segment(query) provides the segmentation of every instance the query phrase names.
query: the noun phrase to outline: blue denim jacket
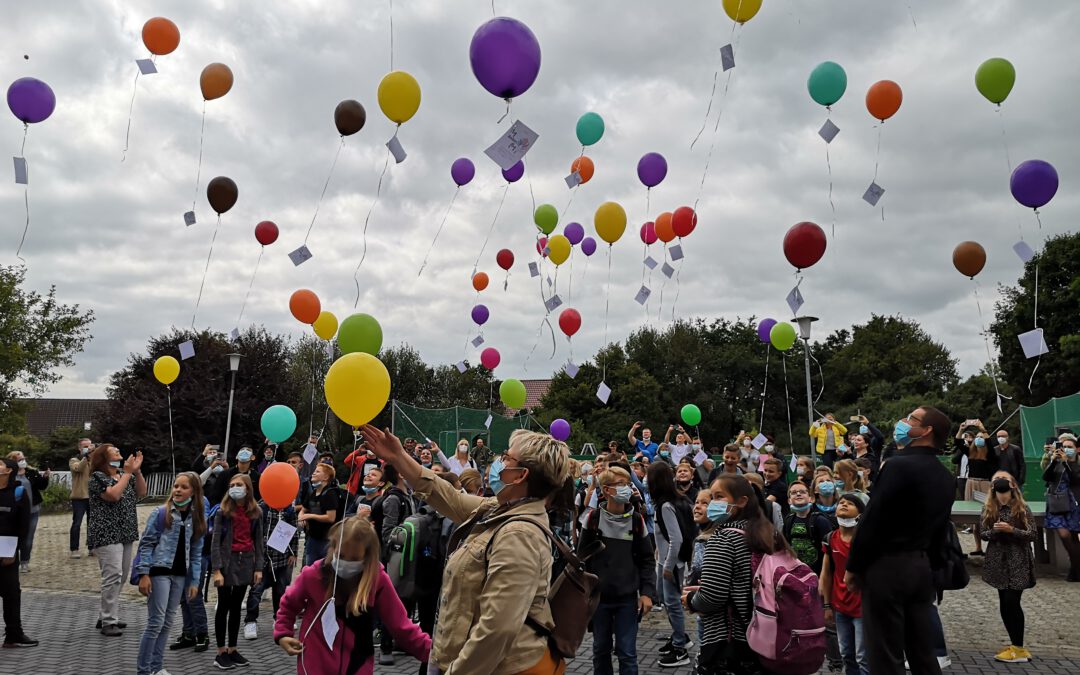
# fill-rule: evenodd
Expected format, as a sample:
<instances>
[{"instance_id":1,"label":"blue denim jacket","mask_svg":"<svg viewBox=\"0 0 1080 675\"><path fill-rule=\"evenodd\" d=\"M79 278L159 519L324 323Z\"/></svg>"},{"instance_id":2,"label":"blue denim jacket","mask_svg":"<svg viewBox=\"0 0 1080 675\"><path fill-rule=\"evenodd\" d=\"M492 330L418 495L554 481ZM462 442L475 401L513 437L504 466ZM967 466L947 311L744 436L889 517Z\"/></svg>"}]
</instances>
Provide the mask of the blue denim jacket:
<instances>
[{"instance_id":1,"label":"blue denim jacket","mask_svg":"<svg viewBox=\"0 0 1080 675\"><path fill-rule=\"evenodd\" d=\"M136 572L139 576L149 574L151 567L171 567L176 553L181 525L179 511L173 506L171 527L159 528L159 521L164 522L159 516L159 512L166 507L160 506L153 512L148 520L145 530L139 542L136 566ZM191 556L193 548L197 553L202 551L203 536L193 537L190 516L185 531L188 535L184 542L188 571L187 580L188 586L197 586L202 573L202 555ZM203 506L205 511L205 499Z\"/></svg>"}]
</instances>

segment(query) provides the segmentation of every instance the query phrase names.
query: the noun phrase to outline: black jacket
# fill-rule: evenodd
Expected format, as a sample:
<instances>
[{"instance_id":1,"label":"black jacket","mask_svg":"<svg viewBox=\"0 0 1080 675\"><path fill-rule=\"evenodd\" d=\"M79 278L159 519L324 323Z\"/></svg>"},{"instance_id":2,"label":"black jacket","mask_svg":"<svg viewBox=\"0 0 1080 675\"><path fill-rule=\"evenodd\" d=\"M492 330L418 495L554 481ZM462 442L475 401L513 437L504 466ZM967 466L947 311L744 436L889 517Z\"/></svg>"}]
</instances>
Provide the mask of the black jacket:
<instances>
[{"instance_id":1,"label":"black jacket","mask_svg":"<svg viewBox=\"0 0 1080 675\"><path fill-rule=\"evenodd\" d=\"M0 536L13 536L18 537L20 549L28 534L31 508L30 495L23 493L20 500L16 500L16 474L12 473L9 477L9 484L0 490Z\"/></svg>"},{"instance_id":2,"label":"black jacket","mask_svg":"<svg viewBox=\"0 0 1080 675\"><path fill-rule=\"evenodd\" d=\"M206 495L211 504L220 504L228 489L229 483L233 477L240 473L238 467L233 466L217 474L212 474L205 487ZM259 475L252 464L247 474L251 479L253 485L254 497L257 501L261 499L259 487Z\"/></svg>"},{"instance_id":3,"label":"black jacket","mask_svg":"<svg viewBox=\"0 0 1080 675\"><path fill-rule=\"evenodd\" d=\"M37 470L29 468L25 470L25 476L28 480L31 486L32 490L33 505L38 505L42 503L42 490L48 487L50 480L41 475Z\"/></svg>"},{"instance_id":4,"label":"black jacket","mask_svg":"<svg viewBox=\"0 0 1080 675\"><path fill-rule=\"evenodd\" d=\"M586 562L587 570L599 576L601 601L611 602L636 598L638 594L651 597L655 595L656 560L641 513L633 512L631 530L633 535L631 540L603 537L599 529L600 509L596 509L591 514L579 537L578 552L588 551L593 542L599 539L605 546L604 550L593 556Z\"/></svg>"},{"instance_id":5,"label":"black jacket","mask_svg":"<svg viewBox=\"0 0 1080 675\"><path fill-rule=\"evenodd\" d=\"M1026 465L1022 449L1014 444L1010 444L1003 448L998 444L994 446L998 454L999 469L1010 473L1022 488L1026 479Z\"/></svg>"}]
</instances>

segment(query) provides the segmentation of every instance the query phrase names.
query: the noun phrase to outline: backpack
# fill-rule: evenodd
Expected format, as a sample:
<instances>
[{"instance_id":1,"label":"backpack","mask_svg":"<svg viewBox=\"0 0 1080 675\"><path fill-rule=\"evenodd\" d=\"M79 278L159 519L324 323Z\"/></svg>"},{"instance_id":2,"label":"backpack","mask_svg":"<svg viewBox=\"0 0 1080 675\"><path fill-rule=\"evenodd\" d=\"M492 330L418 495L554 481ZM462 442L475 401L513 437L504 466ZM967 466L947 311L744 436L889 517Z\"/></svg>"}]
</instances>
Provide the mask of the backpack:
<instances>
[{"instance_id":1,"label":"backpack","mask_svg":"<svg viewBox=\"0 0 1080 675\"><path fill-rule=\"evenodd\" d=\"M419 513L407 517L403 523L392 530L386 548L389 552L385 568L401 600L412 600L428 596L439 587L440 574L424 574L438 567L443 555L443 545L442 534L443 518L432 509L425 507ZM427 587L432 580L436 582L435 589Z\"/></svg>"},{"instance_id":2,"label":"backpack","mask_svg":"<svg viewBox=\"0 0 1080 675\"><path fill-rule=\"evenodd\" d=\"M338 499L339 505L335 512L334 523L340 522L344 519L346 508L350 499L359 499L351 494L345 487L338 485L333 489L336 489L338 494Z\"/></svg>"},{"instance_id":3,"label":"backpack","mask_svg":"<svg viewBox=\"0 0 1080 675\"><path fill-rule=\"evenodd\" d=\"M129 584L137 586L141 575L137 574L136 570L140 563L141 559L136 548L136 555L131 566L130 573ZM165 509L163 505L156 510L156 521L158 530L163 531L165 527ZM152 557L152 549L150 554Z\"/></svg>"},{"instance_id":4,"label":"backpack","mask_svg":"<svg viewBox=\"0 0 1080 675\"><path fill-rule=\"evenodd\" d=\"M753 577L753 591L754 609L746 634L748 644L759 656L764 669L780 675L807 675L817 672L824 662L826 645L824 612L818 589L818 578L806 564L801 562L786 550L762 556Z\"/></svg>"},{"instance_id":5,"label":"backpack","mask_svg":"<svg viewBox=\"0 0 1080 675\"><path fill-rule=\"evenodd\" d=\"M929 555L931 566L932 577L935 589L940 592L945 591L961 590L969 584L970 577L965 565L963 551L957 534L951 523L947 523L945 527L944 540L940 547L932 547Z\"/></svg>"},{"instance_id":6,"label":"backpack","mask_svg":"<svg viewBox=\"0 0 1080 675\"><path fill-rule=\"evenodd\" d=\"M678 560L683 563L688 563L692 561L693 551L693 543L698 533L695 529L690 503L684 496L670 502L674 508L682 537L682 542L678 554ZM662 516L662 507L657 512L661 514L656 523L664 537L670 542L665 523Z\"/></svg>"}]
</instances>

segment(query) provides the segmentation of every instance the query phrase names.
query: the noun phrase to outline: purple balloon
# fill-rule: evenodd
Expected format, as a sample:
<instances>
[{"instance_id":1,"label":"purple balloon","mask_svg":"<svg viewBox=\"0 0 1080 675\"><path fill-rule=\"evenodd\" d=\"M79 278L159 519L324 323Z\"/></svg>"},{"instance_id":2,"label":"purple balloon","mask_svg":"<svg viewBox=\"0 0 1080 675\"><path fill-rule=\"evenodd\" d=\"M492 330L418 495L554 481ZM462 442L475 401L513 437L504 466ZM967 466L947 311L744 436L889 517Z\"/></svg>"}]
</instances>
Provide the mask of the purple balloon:
<instances>
[{"instance_id":1,"label":"purple balloon","mask_svg":"<svg viewBox=\"0 0 1080 675\"><path fill-rule=\"evenodd\" d=\"M594 254L596 250L597 244L595 240L591 237L585 237L581 244L581 249L586 256L590 256Z\"/></svg>"},{"instance_id":2,"label":"purple balloon","mask_svg":"<svg viewBox=\"0 0 1080 675\"><path fill-rule=\"evenodd\" d=\"M770 335L772 327L778 322L771 318L765 318L759 324L757 330L757 334L761 342L768 344L770 343Z\"/></svg>"},{"instance_id":3,"label":"purple balloon","mask_svg":"<svg viewBox=\"0 0 1080 675\"><path fill-rule=\"evenodd\" d=\"M654 187L660 184L666 176L668 168L667 163L664 157L658 153L651 152L642 156L638 163L637 170L639 180L648 188Z\"/></svg>"},{"instance_id":4,"label":"purple balloon","mask_svg":"<svg viewBox=\"0 0 1080 675\"><path fill-rule=\"evenodd\" d=\"M566 441L569 437L571 433L571 426L565 419L557 418L551 424L549 430L552 437L560 441Z\"/></svg>"},{"instance_id":5,"label":"purple balloon","mask_svg":"<svg viewBox=\"0 0 1080 675\"><path fill-rule=\"evenodd\" d=\"M11 111L17 118L25 123L37 123L45 120L54 112L56 101L55 94L47 84L40 80L30 77L25 77L16 80L9 87L7 94L7 102Z\"/></svg>"},{"instance_id":6,"label":"purple balloon","mask_svg":"<svg viewBox=\"0 0 1080 675\"><path fill-rule=\"evenodd\" d=\"M463 157L454 161L451 168L451 175L453 180L459 187L468 184L473 178L475 174L475 168L473 163L467 158Z\"/></svg>"},{"instance_id":7,"label":"purple balloon","mask_svg":"<svg viewBox=\"0 0 1080 675\"><path fill-rule=\"evenodd\" d=\"M476 324L481 325L485 324L489 317L489 310L484 304L477 304L472 308L471 315L472 319Z\"/></svg>"},{"instance_id":8,"label":"purple balloon","mask_svg":"<svg viewBox=\"0 0 1080 675\"><path fill-rule=\"evenodd\" d=\"M564 227L564 234L572 245L577 245L583 240L585 231L582 225L576 222L571 222Z\"/></svg>"},{"instance_id":9,"label":"purple balloon","mask_svg":"<svg viewBox=\"0 0 1080 675\"><path fill-rule=\"evenodd\" d=\"M509 169L503 170L501 172L504 179L511 183L517 182L519 180L523 177L525 170L525 166L523 161L519 161Z\"/></svg>"},{"instance_id":10,"label":"purple balloon","mask_svg":"<svg viewBox=\"0 0 1080 675\"><path fill-rule=\"evenodd\" d=\"M1059 185L1058 175L1054 167L1049 163L1042 160L1029 160L1018 165L1011 175L1010 186L1012 194L1019 203L1030 208L1038 209L1048 203L1055 195Z\"/></svg>"},{"instance_id":11,"label":"purple balloon","mask_svg":"<svg viewBox=\"0 0 1080 675\"><path fill-rule=\"evenodd\" d=\"M539 73L541 58L540 46L534 34L523 22L507 17L496 17L481 25L474 34L470 47L470 61L474 75L484 88L500 98L510 99L522 94L530 88Z\"/></svg>"}]
</instances>

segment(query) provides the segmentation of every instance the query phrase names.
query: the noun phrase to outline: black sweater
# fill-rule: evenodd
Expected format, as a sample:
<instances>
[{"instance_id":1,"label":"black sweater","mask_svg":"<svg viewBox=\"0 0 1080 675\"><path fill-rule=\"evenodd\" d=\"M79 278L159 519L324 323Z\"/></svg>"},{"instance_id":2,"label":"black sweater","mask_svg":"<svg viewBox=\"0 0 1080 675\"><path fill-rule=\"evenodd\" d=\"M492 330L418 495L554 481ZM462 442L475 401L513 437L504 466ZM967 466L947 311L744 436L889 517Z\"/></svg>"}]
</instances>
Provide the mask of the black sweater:
<instances>
[{"instance_id":1,"label":"black sweater","mask_svg":"<svg viewBox=\"0 0 1080 675\"><path fill-rule=\"evenodd\" d=\"M601 518L605 516L599 508L592 512L581 533L578 544L578 552L586 552L595 540L600 539L605 546L604 550L589 558L586 564L587 570L599 576L602 602L625 601L640 595L652 597L655 593L656 562L643 518L636 512L627 517L625 526L631 533L631 538L606 536L607 528L601 524Z\"/></svg>"},{"instance_id":2,"label":"black sweater","mask_svg":"<svg viewBox=\"0 0 1080 675\"><path fill-rule=\"evenodd\" d=\"M16 474L10 473L7 487L0 488L0 536L18 536L20 549L29 531L30 511L31 507L30 495L23 493L20 500L16 500Z\"/></svg>"}]
</instances>

